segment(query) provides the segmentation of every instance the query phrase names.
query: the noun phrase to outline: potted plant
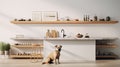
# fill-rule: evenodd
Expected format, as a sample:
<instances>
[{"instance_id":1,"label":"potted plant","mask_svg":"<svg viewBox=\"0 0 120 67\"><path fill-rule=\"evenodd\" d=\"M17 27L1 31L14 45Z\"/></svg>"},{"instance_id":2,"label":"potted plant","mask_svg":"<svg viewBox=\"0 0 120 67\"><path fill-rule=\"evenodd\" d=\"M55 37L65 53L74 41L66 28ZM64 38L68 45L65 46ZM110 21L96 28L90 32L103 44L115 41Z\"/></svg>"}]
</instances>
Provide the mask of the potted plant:
<instances>
[{"instance_id":1,"label":"potted plant","mask_svg":"<svg viewBox=\"0 0 120 67\"><path fill-rule=\"evenodd\" d=\"M4 42L0 42L0 55L3 55L4 53L4 49L5 51L4 45L5 43Z\"/></svg>"},{"instance_id":2,"label":"potted plant","mask_svg":"<svg viewBox=\"0 0 120 67\"><path fill-rule=\"evenodd\" d=\"M9 55L10 45L8 42L7 45L6 43L4 47L5 51L5 55Z\"/></svg>"}]
</instances>

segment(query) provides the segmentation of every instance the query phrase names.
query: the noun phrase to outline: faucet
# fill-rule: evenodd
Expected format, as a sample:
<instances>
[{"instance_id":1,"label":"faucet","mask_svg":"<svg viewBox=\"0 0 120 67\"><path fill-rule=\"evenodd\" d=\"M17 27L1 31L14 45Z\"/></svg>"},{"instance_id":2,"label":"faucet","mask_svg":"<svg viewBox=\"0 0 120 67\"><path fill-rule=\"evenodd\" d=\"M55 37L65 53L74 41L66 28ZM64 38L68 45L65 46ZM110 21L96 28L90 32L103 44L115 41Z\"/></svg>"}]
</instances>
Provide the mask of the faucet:
<instances>
[{"instance_id":1,"label":"faucet","mask_svg":"<svg viewBox=\"0 0 120 67\"><path fill-rule=\"evenodd\" d=\"M61 30L62 36L64 39L65 35L66 37L64 29Z\"/></svg>"}]
</instances>

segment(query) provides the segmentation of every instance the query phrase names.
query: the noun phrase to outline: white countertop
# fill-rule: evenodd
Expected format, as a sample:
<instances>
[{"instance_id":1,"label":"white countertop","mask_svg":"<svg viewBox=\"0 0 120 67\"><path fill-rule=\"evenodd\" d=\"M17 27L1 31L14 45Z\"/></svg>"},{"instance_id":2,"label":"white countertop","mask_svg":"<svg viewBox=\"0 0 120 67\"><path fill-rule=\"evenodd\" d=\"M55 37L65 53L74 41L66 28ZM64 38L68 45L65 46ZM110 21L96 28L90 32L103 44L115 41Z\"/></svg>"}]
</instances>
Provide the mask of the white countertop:
<instances>
[{"instance_id":1,"label":"white countertop","mask_svg":"<svg viewBox=\"0 0 120 67\"><path fill-rule=\"evenodd\" d=\"M118 38L116 37L93 37L89 38L12 38L10 39L17 40L35 40L33 41L38 40L114 40Z\"/></svg>"},{"instance_id":2,"label":"white countertop","mask_svg":"<svg viewBox=\"0 0 120 67\"><path fill-rule=\"evenodd\" d=\"M115 37L101 37L97 38L45 38L45 40L114 40L118 38Z\"/></svg>"}]
</instances>

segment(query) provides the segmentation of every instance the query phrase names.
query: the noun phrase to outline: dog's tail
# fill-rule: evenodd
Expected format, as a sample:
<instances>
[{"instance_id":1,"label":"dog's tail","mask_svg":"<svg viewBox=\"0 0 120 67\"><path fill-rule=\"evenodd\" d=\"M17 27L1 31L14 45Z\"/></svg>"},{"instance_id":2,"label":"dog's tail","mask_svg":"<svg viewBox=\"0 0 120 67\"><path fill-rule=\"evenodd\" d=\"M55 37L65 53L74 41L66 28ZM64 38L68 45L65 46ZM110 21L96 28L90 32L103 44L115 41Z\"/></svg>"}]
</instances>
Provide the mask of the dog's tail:
<instances>
[{"instance_id":1,"label":"dog's tail","mask_svg":"<svg viewBox=\"0 0 120 67\"><path fill-rule=\"evenodd\" d=\"M44 62L41 63L44 64L53 64L53 62L48 62L50 63Z\"/></svg>"},{"instance_id":2,"label":"dog's tail","mask_svg":"<svg viewBox=\"0 0 120 67\"><path fill-rule=\"evenodd\" d=\"M42 62L42 64L46 64L46 62Z\"/></svg>"}]
</instances>

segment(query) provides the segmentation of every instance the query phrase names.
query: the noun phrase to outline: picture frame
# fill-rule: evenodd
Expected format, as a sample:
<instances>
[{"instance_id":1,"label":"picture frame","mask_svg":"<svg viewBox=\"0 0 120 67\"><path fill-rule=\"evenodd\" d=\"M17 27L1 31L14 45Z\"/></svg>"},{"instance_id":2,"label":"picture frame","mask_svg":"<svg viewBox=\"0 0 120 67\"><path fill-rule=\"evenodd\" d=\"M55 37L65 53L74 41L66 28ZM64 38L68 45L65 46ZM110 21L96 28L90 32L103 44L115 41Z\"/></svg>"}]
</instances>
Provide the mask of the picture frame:
<instances>
[{"instance_id":1,"label":"picture frame","mask_svg":"<svg viewBox=\"0 0 120 67\"><path fill-rule=\"evenodd\" d=\"M42 14L42 19L43 23L45 21L57 21L58 19L58 12L56 11L43 11Z\"/></svg>"},{"instance_id":2,"label":"picture frame","mask_svg":"<svg viewBox=\"0 0 120 67\"><path fill-rule=\"evenodd\" d=\"M41 21L42 23L42 11L32 11L32 21Z\"/></svg>"}]
</instances>

